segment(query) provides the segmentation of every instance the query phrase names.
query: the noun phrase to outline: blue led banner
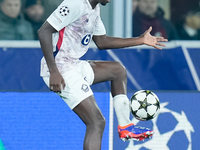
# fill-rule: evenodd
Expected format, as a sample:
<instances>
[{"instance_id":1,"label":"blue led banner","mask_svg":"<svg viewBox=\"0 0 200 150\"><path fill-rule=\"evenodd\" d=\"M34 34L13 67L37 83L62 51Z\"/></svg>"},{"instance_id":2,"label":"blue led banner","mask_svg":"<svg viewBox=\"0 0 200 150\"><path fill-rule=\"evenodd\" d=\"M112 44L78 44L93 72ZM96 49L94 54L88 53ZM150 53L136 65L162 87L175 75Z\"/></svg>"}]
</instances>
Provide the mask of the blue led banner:
<instances>
[{"instance_id":1,"label":"blue led banner","mask_svg":"<svg viewBox=\"0 0 200 150\"><path fill-rule=\"evenodd\" d=\"M50 92L24 92L20 93L16 92L2 92L0 95L0 138L5 146L6 150L79 150L83 149L83 143L85 131L85 126L76 114L72 112L62 99L54 93ZM102 149L108 150L109 140L108 141L109 133L109 93L95 93L96 100L105 118L107 123L105 129L102 144Z\"/></svg>"},{"instance_id":2,"label":"blue led banner","mask_svg":"<svg viewBox=\"0 0 200 150\"><path fill-rule=\"evenodd\" d=\"M162 50L150 49L131 49L105 50L101 51L95 48L89 50L82 58L88 60L100 60L119 61L127 68L128 86L128 91L130 92L134 90L144 89L157 90L196 90L200 91L200 82L199 78L200 74L200 63L199 59L200 53L200 48L192 48L176 47ZM40 76L40 61L42 57L42 52L40 48L8 48L5 50L2 48L0 48L0 57L1 55L0 64L0 76L1 74L0 83L0 91L49 91L45 84ZM110 87L109 82L105 82L92 87L94 91L99 92L110 92Z\"/></svg>"},{"instance_id":3,"label":"blue led banner","mask_svg":"<svg viewBox=\"0 0 200 150\"><path fill-rule=\"evenodd\" d=\"M61 150L65 149L76 150L83 149L82 147L85 130L85 126L79 118L68 107L60 97L51 92L0 92L0 138L6 150L39 150L37 149L46 150ZM118 137L117 128L118 124L114 113L114 123L112 120L112 114L113 110L110 106L110 93L94 93L96 100L106 119L106 127L104 133L102 145L102 150L162 150L173 150L177 149L184 150L199 150L199 142L200 128L199 124L200 120L199 114L200 112L199 108L200 104L199 98L200 94L199 92L168 92L154 91L160 99L161 105L160 114L154 120L146 121L139 121L131 117L133 122L138 125L148 127L154 130L154 134L152 139L139 142L134 141L124 142ZM128 93L129 99L134 93Z\"/></svg>"}]
</instances>

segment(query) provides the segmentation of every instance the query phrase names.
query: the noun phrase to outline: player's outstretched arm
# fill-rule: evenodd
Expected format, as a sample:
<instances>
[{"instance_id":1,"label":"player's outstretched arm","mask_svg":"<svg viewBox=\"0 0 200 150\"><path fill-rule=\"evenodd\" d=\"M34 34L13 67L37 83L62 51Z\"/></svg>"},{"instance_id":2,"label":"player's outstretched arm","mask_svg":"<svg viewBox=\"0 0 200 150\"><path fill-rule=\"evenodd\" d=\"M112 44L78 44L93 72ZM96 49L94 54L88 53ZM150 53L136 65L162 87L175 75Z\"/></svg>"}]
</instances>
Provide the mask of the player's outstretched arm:
<instances>
[{"instance_id":1,"label":"player's outstretched arm","mask_svg":"<svg viewBox=\"0 0 200 150\"><path fill-rule=\"evenodd\" d=\"M105 35L99 36L93 36L93 40L99 49L113 49L129 47L134 46L146 44L145 45L151 46L158 49L162 49L165 45L159 42L164 42L168 41L168 40L162 37L156 37L151 35L150 33L152 29L152 27L149 28L149 29L145 31L142 35L138 37L128 38L124 38L110 37ZM162 47L159 47L160 46Z\"/></svg>"},{"instance_id":2,"label":"player's outstretched arm","mask_svg":"<svg viewBox=\"0 0 200 150\"><path fill-rule=\"evenodd\" d=\"M64 80L59 72L57 67L55 63L55 60L53 54L52 36L52 33L57 32L48 22L45 22L42 26L38 31L38 35L41 47L43 54L48 66L50 74L50 78L49 87L52 91L59 92L61 92L61 83L64 89L65 86L65 84Z\"/></svg>"}]
</instances>

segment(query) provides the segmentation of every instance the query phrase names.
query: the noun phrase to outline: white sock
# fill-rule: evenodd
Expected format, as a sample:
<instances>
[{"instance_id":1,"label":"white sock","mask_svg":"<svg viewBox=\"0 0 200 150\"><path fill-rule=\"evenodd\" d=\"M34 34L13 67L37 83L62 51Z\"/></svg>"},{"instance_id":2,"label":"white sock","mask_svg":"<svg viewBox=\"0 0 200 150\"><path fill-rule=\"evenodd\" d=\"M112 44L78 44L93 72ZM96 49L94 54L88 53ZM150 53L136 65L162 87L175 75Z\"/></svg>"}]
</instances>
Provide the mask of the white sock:
<instances>
[{"instance_id":1,"label":"white sock","mask_svg":"<svg viewBox=\"0 0 200 150\"><path fill-rule=\"evenodd\" d=\"M118 123L120 126L124 126L131 123L131 121L129 117L130 117L130 112L129 101L128 97L124 94L119 94L121 95L116 95L113 99L114 106L116 114L118 121Z\"/></svg>"}]
</instances>

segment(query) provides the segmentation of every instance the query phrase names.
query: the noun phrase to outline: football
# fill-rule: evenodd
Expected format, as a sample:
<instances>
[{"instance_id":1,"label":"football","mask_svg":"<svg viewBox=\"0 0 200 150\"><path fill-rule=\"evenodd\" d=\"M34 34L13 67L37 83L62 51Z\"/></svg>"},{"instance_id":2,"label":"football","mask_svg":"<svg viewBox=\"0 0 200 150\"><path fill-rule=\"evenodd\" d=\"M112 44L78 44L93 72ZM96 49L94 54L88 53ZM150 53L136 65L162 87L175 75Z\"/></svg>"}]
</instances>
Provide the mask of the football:
<instances>
[{"instance_id":1,"label":"football","mask_svg":"<svg viewBox=\"0 0 200 150\"><path fill-rule=\"evenodd\" d=\"M61 16L67 16L69 13L70 12L68 7L66 6L64 6L60 8L60 12Z\"/></svg>"},{"instance_id":2,"label":"football","mask_svg":"<svg viewBox=\"0 0 200 150\"><path fill-rule=\"evenodd\" d=\"M139 120L144 121L150 120L154 118L158 115L160 108L160 102L156 94L151 91L147 90L141 90L139 91L138 91L131 97L130 102L130 106L131 112L134 117Z\"/></svg>"}]
</instances>

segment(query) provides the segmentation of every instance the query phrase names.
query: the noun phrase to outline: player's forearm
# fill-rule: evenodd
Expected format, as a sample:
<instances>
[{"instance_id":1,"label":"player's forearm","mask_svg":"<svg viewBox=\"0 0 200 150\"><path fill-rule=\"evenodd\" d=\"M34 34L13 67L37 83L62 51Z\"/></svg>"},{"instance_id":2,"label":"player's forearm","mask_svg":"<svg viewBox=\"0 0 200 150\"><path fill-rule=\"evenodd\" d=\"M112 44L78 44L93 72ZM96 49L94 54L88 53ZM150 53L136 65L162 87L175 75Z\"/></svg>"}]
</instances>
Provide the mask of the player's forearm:
<instances>
[{"instance_id":1,"label":"player's forearm","mask_svg":"<svg viewBox=\"0 0 200 150\"><path fill-rule=\"evenodd\" d=\"M111 37L107 37L107 47L110 48L123 48L132 46L141 45L143 44L142 39L140 37L128 38L119 38Z\"/></svg>"},{"instance_id":2,"label":"player's forearm","mask_svg":"<svg viewBox=\"0 0 200 150\"><path fill-rule=\"evenodd\" d=\"M95 40L98 42L96 43L99 49L113 49L122 48L134 46L138 45L142 45L143 43L143 41L141 37L129 38L122 38L110 37L106 36L105 38Z\"/></svg>"}]
</instances>

